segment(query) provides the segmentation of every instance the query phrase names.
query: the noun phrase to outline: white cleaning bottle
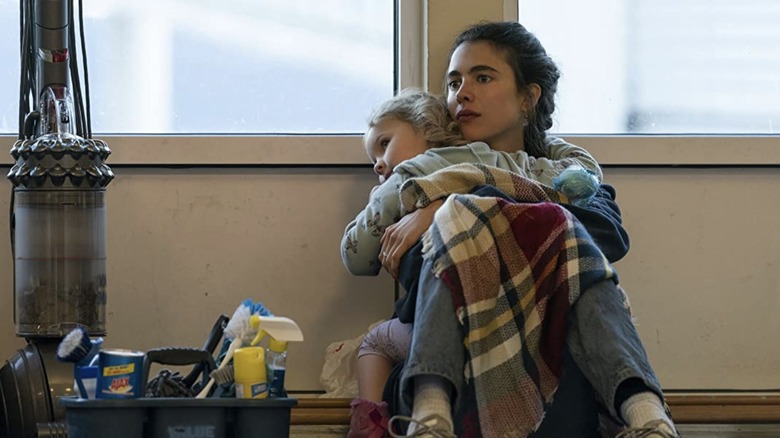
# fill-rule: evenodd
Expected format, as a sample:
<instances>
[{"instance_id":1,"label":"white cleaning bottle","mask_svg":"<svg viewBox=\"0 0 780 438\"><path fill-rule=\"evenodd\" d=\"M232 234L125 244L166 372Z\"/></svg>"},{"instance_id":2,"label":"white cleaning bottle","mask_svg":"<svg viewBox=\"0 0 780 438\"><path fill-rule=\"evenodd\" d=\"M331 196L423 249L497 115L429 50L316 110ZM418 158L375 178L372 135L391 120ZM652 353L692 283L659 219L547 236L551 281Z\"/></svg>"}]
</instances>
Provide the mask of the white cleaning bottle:
<instances>
[{"instance_id":1,"label":"white cleaning bottle","mask_svg":"<svg viewBox=\"0 0 780 438\"><path fill-rule=\"evenodd\" d=\"M269 393L268 398L288 397L284 387L284 383L286 367L287 341L281 341L271 338L266 353L266 362Z\"/></svg>"}]
</instances>

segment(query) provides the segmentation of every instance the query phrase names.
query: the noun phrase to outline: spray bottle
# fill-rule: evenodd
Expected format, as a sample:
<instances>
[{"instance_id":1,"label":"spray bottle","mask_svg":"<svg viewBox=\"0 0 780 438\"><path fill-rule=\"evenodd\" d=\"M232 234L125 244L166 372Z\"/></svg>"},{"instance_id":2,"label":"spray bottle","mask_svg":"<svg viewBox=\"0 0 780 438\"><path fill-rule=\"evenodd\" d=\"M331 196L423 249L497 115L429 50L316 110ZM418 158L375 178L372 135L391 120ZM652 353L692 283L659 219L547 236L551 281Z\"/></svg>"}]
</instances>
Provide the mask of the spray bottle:
<instances>
[{"instance_id":1,"label":"spray bottle","mask_svg":"<svg viewBox=\"0 0 780 438\"><path fill-rule=\"evenodd\" d=\"M294 321L285 317L251 315L250 324L259 329L256 336L249 344L255 346L267 335L269 339L269 344L265 356L265 364L268 383L268 397L277 398L287 396L284 386L286 367L286 353L288 341L298 342L303 340L303 335L300 329Z\"/></svg>"},{"instance_id":2,"label":"spray bottle","mask_svg":"<svg viewBox=\"0 0 780 438\"><path fill-rule=\"evenodd\" d=\"M288 397L284 387L284 382L286 367L287 345L287 341L280 341L271 337L269 343L266 353L266 361L267 375L269 384L268 386L269 398L273 398Z\"/></svg>"}]
</instances>

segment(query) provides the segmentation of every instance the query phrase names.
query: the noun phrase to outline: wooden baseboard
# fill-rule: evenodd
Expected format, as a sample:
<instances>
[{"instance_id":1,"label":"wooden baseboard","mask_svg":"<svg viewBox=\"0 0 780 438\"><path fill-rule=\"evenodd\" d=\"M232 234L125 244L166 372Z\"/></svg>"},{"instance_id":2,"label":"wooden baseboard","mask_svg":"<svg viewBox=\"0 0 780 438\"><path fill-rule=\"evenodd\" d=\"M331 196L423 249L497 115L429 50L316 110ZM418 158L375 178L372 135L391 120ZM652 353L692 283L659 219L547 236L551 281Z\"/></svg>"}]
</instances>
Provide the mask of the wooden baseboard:
<instances>
[{"instance_id":1,"label":"wooden baseboard","mask_svg":"<svg viewBox=\"0 0 780 438\"><path fill-rule=\"evenodd\" d=\"M350 409L349 405L352 399L338 398L298 398L298 404L291 411L291 425L349 425L349 420Z\"/></svg>"},{"instance_id":2,"label":"wooden baseboard","mask_svg":"<svg viewBox=\"0 0 780 438\"><path fill-rule=\"evenodd\" d=\"M770 423L780 423L780 395L745 394L735 395L722 394L704 395L685 395L667 394L666 398L671 410L675 422L681 424L705 424ZM349 425L350 399L304 398L299 398L297 406L292 409L291 425Z\"/></svg>"},{"instance_id":3,"label":"wooden baseboard","mask_svg":"<svg viewBox=\"0 0 780 438\"><path fill-rule=\"evenodd\" d=\"M670 394L666 397L676 423L687 424L713 423L718 424L753 423L780 423L780 395L773 394L769 395L758 393L752 394L729 395L725 394L699 395L678 395Z\"/></svg>"}]
</instances>

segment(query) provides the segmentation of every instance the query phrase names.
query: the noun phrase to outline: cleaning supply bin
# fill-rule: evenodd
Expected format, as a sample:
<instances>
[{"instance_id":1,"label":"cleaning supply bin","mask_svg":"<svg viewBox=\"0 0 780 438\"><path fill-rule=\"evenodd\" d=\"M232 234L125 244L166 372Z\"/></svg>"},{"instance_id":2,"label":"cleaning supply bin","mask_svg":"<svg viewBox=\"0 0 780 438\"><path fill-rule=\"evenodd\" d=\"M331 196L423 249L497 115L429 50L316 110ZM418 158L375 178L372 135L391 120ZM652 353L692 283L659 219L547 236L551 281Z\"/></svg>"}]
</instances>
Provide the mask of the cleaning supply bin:
<instances>
[{"instance_id":1,"label":"cleaning supply bin","mask_svg":"<svg viewBox=\"0 0 780 438\"><path fill-rule=\"evenodd\" d=\"M69 438L90 438L101 437L124 438L176 438L193 437L234 438L253 437L289 438L291 409L298 401L291 398L255 399L209 398L205 399L175 398L101 399L96 400L64 397L59 400L66 410L66 421Z\"/></svg>"}]
</instances>

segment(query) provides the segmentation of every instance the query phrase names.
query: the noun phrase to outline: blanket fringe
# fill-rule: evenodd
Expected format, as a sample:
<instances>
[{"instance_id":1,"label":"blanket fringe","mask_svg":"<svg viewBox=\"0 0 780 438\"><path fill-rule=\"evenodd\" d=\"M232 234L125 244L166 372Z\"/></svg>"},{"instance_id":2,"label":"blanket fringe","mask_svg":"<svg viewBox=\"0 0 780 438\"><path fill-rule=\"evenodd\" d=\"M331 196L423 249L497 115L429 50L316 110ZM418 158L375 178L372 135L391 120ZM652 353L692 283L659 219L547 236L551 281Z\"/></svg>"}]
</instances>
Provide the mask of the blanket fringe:
<instances>
[{"instance_id":1,"label":"blanket fringe","mask_svg":"<svg viewBox=\"0 0 780 438\"><path fill-rule=\"evenodd\" d=\"M432 229L428 229L422 236L421 239L423 247L422 248L422 254L425 259L431 259L434 255L434 251L430 251L433 249L434 245L433 233ZM444 269L439 257L433 263L433 273L436 278L440 278L442 273Z\"/></svg>"}]
</instances>

